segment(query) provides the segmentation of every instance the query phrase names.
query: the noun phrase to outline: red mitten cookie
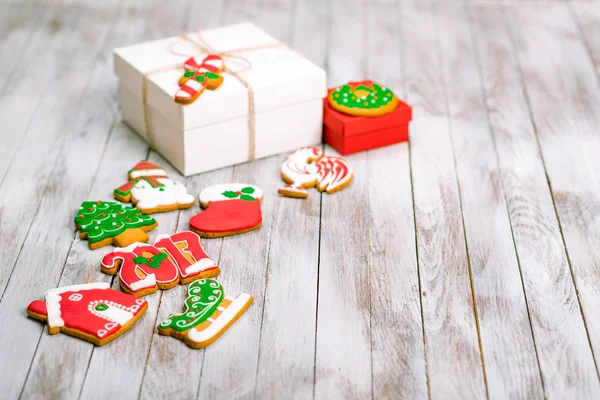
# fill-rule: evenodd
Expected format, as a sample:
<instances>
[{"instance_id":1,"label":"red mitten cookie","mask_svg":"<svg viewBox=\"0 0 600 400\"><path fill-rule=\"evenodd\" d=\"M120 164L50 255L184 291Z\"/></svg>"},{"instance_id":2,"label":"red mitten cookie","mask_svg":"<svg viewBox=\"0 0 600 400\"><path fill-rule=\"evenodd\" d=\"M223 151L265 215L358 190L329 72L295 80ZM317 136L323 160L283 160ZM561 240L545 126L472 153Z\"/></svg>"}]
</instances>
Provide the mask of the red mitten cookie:
<instances>
[{"instance_id":1,"label":"red mitten cookie","mask_svg":"<svg viewBox=\"0 0 600 400\"><path fill-rule=\"evenodd\" d=\"M194 197L187 192L187 188L182 184L168 178L166 171L152 163L143 161L135 165L128 173L129 182L114 190L113 194L116 199L123 202L130 202L144 214L149 214L190 208L194 202Z\"/></svg>"},{"instance_id":2,"label":"red mitten cookie","mask_svg":"<svg viewBox=\"0 0 600 400\"><path fill-rule=\"evenodd\" d=\"M118 246L123 247L135 242L146 242L148 238L147 232L159 226L154 218L146 215L142 215L141 211L132 207L127 207L115 202L89 201L82 204L74 220L75 226L80 232L80 238L88 240L90 249L96 249L113 243Z\"/></svg>"},{"instance_id":3,"label":"red mitten cookie","mask_svg":"<svg viewBox=\"0 0 600 400\"><path fill-rule=\"evenodd\" d=\"M199 196L200 204L206 210L190 218L190 229L205 238L216 238L248 232L259 228L262 223L262 217L260 204L263 194L261 189L253 185L236 183L211 186L203 190Z\"/></svg>"},{"instance_id":4,"label":"red mitten cookie","mask_svg":"<svg viewBox=\"0 0 600 400\"><path fill-rule=\"evenodd\" d=\"M216 280L204 279L192 283L188 288L188 295L185 301L182 314L172 315L162 321L158 328L159 333L163 335L172 336L184 341L190 348L203 348L211 344L221 336L226 329L238 319L253 302L252 296L243 293L235 298L225 296L223 287Z\"/></svg>"},{"instance_id":5,"label":"red mitten cookie","mask_svg":"<svg viewBox=\"0 0 600 400\"><path fill-rule=\"evenodd\" d=\"M153 245L142 243L134 243L127 247L117 249L103 257L101 264L101 271L114 276L120 268L119 278L121 287L125 292L138 296L144 296L155 292L159 289L164 290L170 289L180 283L186 284L198 279L217 276L221 270L204 251L200 242L200 238L194 232L185 231L169 235L159 235Z\"/></svg>"},{"instance_id":6,"label":"red mitten cookie","mask_svg":"<svg viewBox=\"0 0 600 400\"><path fill-rule=\"evenodd\" d=\"M45 301L35 300L27 307L27 314L32 318L47 322L49 334L55 334L61 332L90 342L96 345L101 346L113 340L130 328L144 313L147 308L147 302L134 296L111 289L109 283L92 283L86 284L69 286L50 290L45 293Z\"/></svg>"},{"instance_id":7,"label":"red mitten cookie","mask_svg":"<svg viewBox=\"0 0 600 400\"><path fill-rule=\"evenodd\" d=\"M348 186L353 178L353 173L345 159L341 157L331 156L324 156L319 148L313 147L303 147L298 150L291 153L281 167L281 175L283 180L288 184L278 190L278 193L288 197L304 198L308 197L308 193L306 189L316 186L319 191L330 194L340 190Z\"/></svg>"}]
</instances>

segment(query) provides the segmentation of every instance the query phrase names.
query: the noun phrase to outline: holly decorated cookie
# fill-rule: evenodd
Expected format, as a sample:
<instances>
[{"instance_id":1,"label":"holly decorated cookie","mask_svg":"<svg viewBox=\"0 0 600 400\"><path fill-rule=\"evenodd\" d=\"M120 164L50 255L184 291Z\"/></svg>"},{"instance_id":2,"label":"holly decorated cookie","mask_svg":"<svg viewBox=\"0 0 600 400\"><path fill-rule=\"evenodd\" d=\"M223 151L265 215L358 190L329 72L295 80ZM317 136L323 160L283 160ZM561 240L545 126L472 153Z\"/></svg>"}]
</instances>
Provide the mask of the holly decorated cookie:
<instances>
[{"instance_id":1,"label":"holly decorated cookie","mask_svg":"<svg viewBox=\"0 0 600 400\"><path fill-rule=\"evenodd\" d=\"M184 209L192 207L194 203L194 197L187 192L187 188L180 183L168 178L166 171L152 163L146 161L142 161L134 166L128 173L129 181L125 184L114 190L114 197L118 200L126 203L130 202L144 214L173 211L179 209Z\"/></svg>"},{"instance_id":2,"label":"holly decorated cookie","mask_svg":"<svg viewBox=\"0 0 600 400\"><path fill-rule=\"evenodd\" d=\"M242 294L234 298L226 296L223 287L216 281L208 278L193 282L188 288L188 294L183 307L183 314L172 314L160 323L158 331L161 335L172 336L185 342L190 348L203 348L211 344L219 338L229 326L233 324L246 310L253 301L253 297L247 294Z\"/></svg>"},{"instance_id":3,"label":"holly decorated cookie","mask_svg":"<svg viewBox=\"0 0 600 400\"><path fill-rule=\"evenodd\" d=\"M217 55L208 55L204 57L196 56L189 59L183 64L186 71L179 81L180 88L175 95L175 101L182 104L188 104L194 102L206 88L213 90L217 88L221 85L223 78L220 74L224 69L224 63L221 57Z\"/></svg>"},{"instance_id":4,"label":"holly decorated cookie","mask_svg":"<svg viewBox=\"0 0 600 400\"><path fill-rule=\"evenodd\" d=\"M336 88L329 93L328 97L328 101L332 108L340 112L354 116L371 117L377 117L388 113L396 109L399 103L397 98L392 91L370 80L366 80L361 82L351 82Z\"/></svg>"},{"instance_id":5,"label":"holly decorated cookie","mask_svg":"<svg viewBox=\"0 0 600 400\"><path fill-rule=\"evenodd\" d=\"M80 238L88 240L90 249L94 249L113 244L123 247L135 242L146 242L148 238L147 232L157 227L158 223L151 216L143 215L139 209L113 202L93 201L83 202L77 214L74 219L75 226L80 232Z\"/></svg>"},{"instance_id":6,"label":"holly decorated cookie","mask_svg":"<svg viewBox=\"0 0 600 400\"><path fill-rule=\"evenodd\" d=\"M287 184L278 190L279 194L289 197L302 198L308 197L308 192L306 189L316 186L319 191L330 194L340 190L348 186L353 178L353 173L345 159L341 157L331 156L323 156L322 152L319 148L313 147L303 147L290 154L281 167L281 175L283 179Z\"/></svg>"},{"instance_id":7,"label":"holly decorated cookie","mask_svg":"<svg viewBox=\"0 0 600 400\"><path fill-rule=\"evenodd\" d=\"M216 238L248 232L259 228L262 223L261 207L260 203L263 196L262 190L256 186L242 183L232 183L212 186L205 189L200 193L199 200L201 207L206 209L190 219L190 229L205 238Z\"/></svg>"},{"instance_id":8,"label":"holly decorated cookie","mask_svg":"<svg viewBox=\"0 0 600 400\"><path fill-rule=\"evenodd\" d=\"M101 270L105 273L113 275L119 272L120 285L124 292L139 296L143 296L155 293L158 289L165 290L169 289L179 284L187 284L195 280L216 276L220 273L220 269L210 257L204 252L198 235L188 230L170 235L159 235L153 245L142 243L134 243L126 247L116 249L104 256L101 262Z\"/></svg>"},{"instance_id":9,"label":"holly decorated cookie","mask_svg":"<svg viewBox=\"0 0 600 400\"><path fill-rule=\"evenodd\" d=\"M55 334L60 332L83 339L96 345L101 346L115 339L127 330L143 315L147 308L147 302L134 296L111 289L109 283L91 283L71 286L48 290L45 295L45 301L35 300L27 307L27 314L32 318L46 322L49 334Z\"/></svg>"}]
</instances>

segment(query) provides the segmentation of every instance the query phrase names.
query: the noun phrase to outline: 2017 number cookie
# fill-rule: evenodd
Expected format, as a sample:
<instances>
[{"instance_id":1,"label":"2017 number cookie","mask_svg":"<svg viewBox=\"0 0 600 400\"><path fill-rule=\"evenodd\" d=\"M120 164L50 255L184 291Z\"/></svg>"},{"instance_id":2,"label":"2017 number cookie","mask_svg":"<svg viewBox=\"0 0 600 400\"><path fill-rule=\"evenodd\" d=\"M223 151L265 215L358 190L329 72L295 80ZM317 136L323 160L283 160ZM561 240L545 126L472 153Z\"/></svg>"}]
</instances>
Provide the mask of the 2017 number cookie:
<instances>
[{"instance_id":1,"label":"2017 number cookie","mask_svg":"<svg viewBox=\"0 0 600 400\"><path fill-rule=\"evenodd\" d=\"M141 243L135 243L125 248L117 249L103 257L101 264L101 271L114 276L119 270L120 287L126 292L138 296L143 296L155 293L158 289L165 290L169 289L179 284L186 284L198 279L217 276L221 270L210 257L203 251L199 236L189 230L169 235L159 235L153 245Z\"/></svg>"},{"instance_id":2,"label":"2017 number cookie","mask_svg":"<svg viewBox=\"0 0 600 400\"><path fill-rule=\"evenodd\" d=\"M377 117L388 113L396 109L398 105L398 100L391 90L371 81L368 80L360 82L350 82L331 91L328 96L328 101L332 108L343 113L356 116L371 117Z\"/></svg>"}]
</instances>

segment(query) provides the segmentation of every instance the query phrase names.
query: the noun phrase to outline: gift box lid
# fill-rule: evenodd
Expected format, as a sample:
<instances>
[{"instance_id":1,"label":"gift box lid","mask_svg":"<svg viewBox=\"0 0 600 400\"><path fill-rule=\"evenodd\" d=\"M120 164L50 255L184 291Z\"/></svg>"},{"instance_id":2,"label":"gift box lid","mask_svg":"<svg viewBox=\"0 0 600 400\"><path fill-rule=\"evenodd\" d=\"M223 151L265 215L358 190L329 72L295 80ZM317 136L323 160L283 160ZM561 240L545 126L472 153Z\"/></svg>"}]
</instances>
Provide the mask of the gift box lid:
<instances>
[{"instance_id":1,"label":"gift box lid","mask_svg":"<svg viewBox=\"0 0 600 400\"><path fill-rule=\"evenodd\" d=\"M329 103L326 96L323 101L324 103L324 125L336 132L345 137L358 135L398 125L408 124L412 119L412 108L407 104L400 100L397 108L393 111L378 117L366 117L354 116L342 113L332 108ZM328 93L336 89L330 88Z\"/></svg>"},{"instance_id":2,"label":"gift box lid","mask_svg":"<svg viewBox=\"0 0 600 400\"><path fill-rule=\"evenodd\" d=\"M191 129L249 115L249 93L243 83L227 72L222 72L223 82L216 90L205 90L192 104L182 105L174 101L174 95L179 89L178 81L184 72L183 63L191 57L204 54L193 42L206 44L216 53L236 51L229 55L222 54L226 67L238 73L252 88L255 114L321 98L326 94L326 72L251 23L243 23L186 35L191 41L179 36L116 49L114 51L114 68L121 84L127 87L141 99L144 76L147 75L146 107L152 107L179 129Z\"/></svg>"}]
</instances>

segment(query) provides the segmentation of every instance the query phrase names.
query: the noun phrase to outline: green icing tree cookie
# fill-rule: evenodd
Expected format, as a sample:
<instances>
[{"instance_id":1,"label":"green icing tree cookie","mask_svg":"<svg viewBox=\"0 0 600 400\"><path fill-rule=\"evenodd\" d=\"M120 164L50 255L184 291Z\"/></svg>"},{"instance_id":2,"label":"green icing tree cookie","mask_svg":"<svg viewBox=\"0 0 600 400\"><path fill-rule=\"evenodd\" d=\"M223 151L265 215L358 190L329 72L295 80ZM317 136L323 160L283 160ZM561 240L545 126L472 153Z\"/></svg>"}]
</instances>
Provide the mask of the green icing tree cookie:
<instances>
[{"instance_id":1,"label":"green icing tree cookie","mask_svg":"<svg viewBox=\"0 0 600 400\"><path fill-rule=\"evenodd\" d=\"M119 247L125 247L135 242L147 242L148 238L147 232L155 228L158 224L155 219L150 216L142 214L137 208L125 206L115 202L110 202L96 201L98 202L87 201L83 202L74 220L76 227L80 232L81 239L88 239L90 249L98 248L115 243L114 244Z\"/></svg>"}]
</instances>

